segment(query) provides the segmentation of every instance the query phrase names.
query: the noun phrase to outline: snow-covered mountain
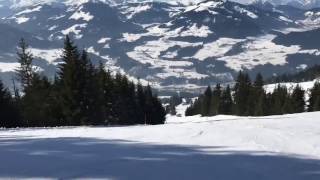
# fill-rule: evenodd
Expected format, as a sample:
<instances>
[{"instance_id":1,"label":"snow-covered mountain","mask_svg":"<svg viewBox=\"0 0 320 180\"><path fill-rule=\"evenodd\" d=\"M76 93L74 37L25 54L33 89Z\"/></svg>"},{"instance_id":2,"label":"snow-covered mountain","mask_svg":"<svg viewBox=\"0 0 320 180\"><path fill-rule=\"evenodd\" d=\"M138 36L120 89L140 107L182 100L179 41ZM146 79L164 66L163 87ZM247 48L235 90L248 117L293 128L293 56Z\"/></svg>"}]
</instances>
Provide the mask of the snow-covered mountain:
<instances>
[{"instance_id":1,"label":"snow-covered mountain","mask_svg":"<svg viewBox=\"0 0 320 180\"><path fill-rule=\"evenodd\" d=\"M1 2L0 0L0 4L5 4L11 8L22 8L37 5L41 5L48 4L46 5L55 4L60 4L73 5L77 5L85 3L89 1L90 0L2 0ZM97 1L105 2L107 3L114 2L116 1L108 0L94 0Z\"/></svg>"},{"instance_id":2,"label":"snow-covered mountain","mask_svg":"<svg viewBox=\"0 0 320 180\"><path fill-rule=\"evenodd\" d=\"M8 39L0 42L0 70L9 76L15 64L15 45L20 37L26 37L37 60L37 64L45 73L53 74L55 65L59 62L59 56L63 38L68 34L72 36L80 48L87 48L94 62L101 61L105 62L108 68L116 71L120 71L130 76L151 82L155 86L175 89L180 87L189 89L201 87L210 83L232 81L235 73L239 70L248 70L253 74L258 71L270 76L276 73L293 72L305 67L318 63L320 47L312 41L319 36L318 28L320 24L317 19L318 10L307 11L286 7L266 9L260 8L254 5L246 5L224 0L207 0L196 4L188 5L160 2L139 2L121 3L124 1L88 0L68 1L43 1L15 9L13 14L2 19L0 25L12 28L11 32L15 38L7 38L9 32L2 28L5 32L0 34L0 39ZM301 42L294 38L290 41L291 36L298 37L308 36L310 41Z\"/></svg>"},{"instance_id":3,"label":"snow-covered mountain","mask_svg":"<svg viewBox=\"0 0 320 180\"><path fill-rule=\"evenodd\" d=\"M118 4L129 2L135 2L140 0L137 0L0 0L0 6L6 6L10 8L11 9L20 9L32 6L39 5L60 5L75 6L90 2L100 2L113 5ZM143 0L141 0L141 1L145 1Z\"/></svg>"},{"instance_id":4,"label":"snow-covered mountain","mask_svg":"<svg viewBox=\"0 0 320 180\"><path fill-rule=\"evenodd\" d=\"M313 8L320 7L320 1L318 0L285 0L281 3L282 5L285 4L290 5L295 7L309 9ZM274 1L275 3L275 0Z\"/></svg>"},{"instance_id":5,"label":"snow-covered mountain","mask_svg":"<svg viewBox=\"0 0 320 180\"><path fill-rule=\"evenodd\" d=\"M260 3L264 3L268 2L273 4L276 5L291 5L297 7L311 8L320 7L320 1L318 0L232 0L232 1L244 4ZM88 2L88 0L0 0L0 6L4 5L13 8L19 8L26 7L31 5L42 4L64 3L71 4L77 4L81 3ZM180 4L187 5L196 4L205 0L95 0L98 1L114 4L124 3L131 2L164 2L174 4Z\"/></svg>"},{"instance_id":6,"label":"snow-covered mountain","mask_svg":"<svg viewBox=\"0 0 320 180\"><path fill-rule=\"evenodd\" d=\"M11 5L8 1L4 0L0 0L0 18L3 17L10 15L12 12L10 8L10 4Z\"/></svg>"},{"instance_id":7,"label":"snow-covered mountain","mask_svg":"<svg viewBox=\"0 0 320 180\"><path fill-rule=\"evenodd\" d=\"M313 8L320 7L320 1L318 0L234 0L236 1L247 4L267 4L269 3L275 6L284 5L288 5L299 8L305 9L309 9Z\"/></svg>"}]
</instances>

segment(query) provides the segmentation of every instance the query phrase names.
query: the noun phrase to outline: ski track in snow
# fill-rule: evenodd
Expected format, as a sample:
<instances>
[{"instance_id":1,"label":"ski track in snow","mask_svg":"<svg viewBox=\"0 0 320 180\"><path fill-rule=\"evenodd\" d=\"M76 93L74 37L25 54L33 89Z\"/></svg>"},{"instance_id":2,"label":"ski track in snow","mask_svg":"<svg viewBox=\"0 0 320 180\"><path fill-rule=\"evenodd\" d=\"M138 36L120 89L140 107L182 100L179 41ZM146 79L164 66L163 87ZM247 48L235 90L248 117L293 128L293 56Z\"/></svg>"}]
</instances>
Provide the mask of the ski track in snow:
<instances>
[{"instance_id":1,"label":"ski track in snow","mask_svg":"<svg viewBox=\"0 0 320 180\"><path fill-rule=\"evenodd\" d=\"M204 117L197 116L187 117L182 115L187 105L179 105L176 111L183 117L168 116L167 124L154 126L104 127L81 127L39 128L0 130L0 157L3 163L0 164L0 179L129 179L191 179L212 179L227 180L231 179L260 180L289 180L320 179L320 112L266 117L242 117L228 116Z\"/></svg>"}]
</instances>

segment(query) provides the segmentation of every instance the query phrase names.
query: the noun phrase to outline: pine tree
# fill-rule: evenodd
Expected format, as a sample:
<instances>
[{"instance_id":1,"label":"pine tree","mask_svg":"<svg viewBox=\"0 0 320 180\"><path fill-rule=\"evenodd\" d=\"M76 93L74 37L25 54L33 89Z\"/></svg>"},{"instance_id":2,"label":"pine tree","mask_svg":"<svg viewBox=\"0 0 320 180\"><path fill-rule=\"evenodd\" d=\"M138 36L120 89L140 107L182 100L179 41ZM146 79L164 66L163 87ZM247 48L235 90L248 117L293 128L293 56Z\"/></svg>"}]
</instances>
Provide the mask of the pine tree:
<instances>
[{"instance_id":1,"label":"pine tree","mask_svg":"<svg viewBox=\"0 0 320 180\"><path fill-rule=\"evenodd\" d=\"M135 83L133 82L129 82L129 86L127 99L128 103L128 113L131 118L132 119L130 123L133 124L138 124L140 121L141 115L140 117L139 110L140 110L137 99L137 88Z\"/></svg>"},{"instance_id":2,"label":"pine tree","mask_svg":"<svg viewBox=\"0 0 320 180\"><path fill-rule=\"evenodd\" d=\"M254 83L254 87L261 89L263 89L264 84L263 75L262 77L261 73L258 73L255 79Z\"/></svg>"},{"instance_id":3,"label":"pine tree","mask_svg":"<svg viewBox=\"0 0 320 180\"><path fill-rule=\"evenodd\" d=\"M289 97L290 98L287 87L282 85L278 84L271 96L271 107L272 109L271 114L274 115L281 115L289 112L291 108L290 106L291 104Z\"/></svg>"},{"instance_id":4,"label":"pine tree","mask_svg":"<svg viewBox=\"0 0 320 180\"><path fill-rule=\"evenodd\" d=\"M320 111L320 82L316 81L313 87L310 91L310 95L308 109L309 112L318 111Z\"/></svg>"},{"instance_id":5,"label":"pine tree","mask_svg":"<svg viewBox=\"0 0 320 180\"><path fill-rule=\"evenodd\" d=\"M240 116L244 116L248 115L249 102L251 87L251 81L248 74L240 72L236 81L236 83L234 89L234 94L235 110L235 114Z\"/></svg>"},{"instance_id":6,"label":"pine tree","mask_svg":"<svg viewBox=\"0 0 320 180\"><path fill-rule=\"evenodd\" d=\"M273 115L274 108L272 107L274 106L273 101L273 93L269 93L271 92L267 93L266 92L264 103L264 116Z\"/></svg>"},{"instance_id":7,"label":"pine tree","mask_svg":"<svg viewBox=\"0 0 320 180\"><path fill-rule=\"evenodd\" d=\"M126 89L128 89L128 82L127 78L125 78L118 72L115 77L114 88L114 96L118 97L116 101L114 101L113 107L115 115L115 117L113 120L112 124L119 124L126 125L126 118L127 120L126 114L122 113L125 111L126 111L126 97L124 97L126 94Z\"/></svg>"},{"instance_id":8,"label":"pine tree","mask_svg":"<svg viewBox=\"0 0 320 180\"><path fill-rule=\"evenodd\" d=\"M121 111L122 111L120 115L121 116L120 120L121 124L131 125L136 124L137 120L137 108L136 99L135 95L136 95L135 91L135 87L134 83L130 82L126 76L123 76L122 79L121 92L123 99ZM122 113L125 111L127 113Z\"/></svg>"},{"instance_id":9,"label":"pine tree","mask_svg":"<svg viewBox=\"0 0 320 180\"><path fill-rule=\"evenodd\" d=\"M104 113L103 118L104 116L105 122L103 123L109 123L114 119L115 113L114 115L113 105L116 97L114 97L113 90L114 85L113 84L113 79L111 75L110 71L106 71L105 68L101 62L100 63L97 72L96 76L98 84L98 89L99 93L98 94L103 97L96 97L100 99L99 101L102 102L103 106L100 108L102 108Z\"/></svg>"},{"instance_id":10,"label":"pine tree","mask_svg":"<svg viewBox=\"0 0 320 180\"><path fill-rule=\"evenodd\" d=\"M140 82L139 80L137 87L137 91L136 93L138 109L138 119L137 124L146 124L147 120L146 121L147 117L147 113L146 110L147 112L146 105L146 95L143 87Z\"/></svg>"},{"instance_id":11,"label":"pine tree","mask_svg":"<svg viewBox=\"0 0 320 180\"><path fill-rule=\"evenodd\" d=\"M280 114L290 114L294 113L294 102L290 93L289 93L285 99L284 102L282 109L282 113Z\"/></svg>"},{"instance_id":12,"label":"pine tree","mask_svg":"<svg viewBox=\"0 0 320 180\"><path fill-rule=\"evenodd\" d=\"M194 110L194 105L192 102L191 105L188 107L187 108L185 112L185 116L191 116L195 115Z\"/></svg>"},{"instance_id":13,"label":"pine tree","mask_svg":"<svg viewBox=\"0 0 320 180\"><path fill-rule=\"evenodd\" d=\"M145 101L145 124L151 124L152 114L153 97L152 90L150 86L151 85L148 85L145 90L144 93L146 98Z\"/></svg>"},{"instance_id":14,"label":"pine tree","mask_svg":"<svg viewBox=\"0 0 320 180\"><path fill-rule=\"evenodd\" d=\"M231 93L231 89L229 85L228 85L225 90L224 89L221 96L221 100L219 109L219 113L222 114L227 115L231 115L232 113L233 105L233 101Z\"/></svg>"},{"instance_id":15,"label":"pine tree","mask_svg":"<svg viewBox=\"0 0 320 180\"><path fill-rule=\"evenodd\" d=\"M305 111L305 99L304 94L305 96L305 92L298 84L294 89L291 96L292 101L293 111L295 113L301 113Z\"/></svg>"},{"instance_id":16,"label":"pine tree","mask_svg":"<svg viewBox=\"0 0 320 180\"><path fill-rule=\"evenodd\" d=\"M260 73L258 73L254 82L253 87L253 94L251 97L251 102L253 102L253 106L251 107L253 110L252 114L250 115L259 116L267 115L266 112L266 108L268 108L266 105L266 93L263 86L264 86L264 82L263 77Z\"/></svg>"},{"instance_id":17,"label":"pine tree","mask_svg":"<svg viewBox=\"0 0 320 180\"><path fill-rule=\"evenodd\" d=\"M20 118L20 114L19 109L17 106L17 105L11 95L9 90L5 88L1 80L0 81L0 127L11 128L22 126L22 122Z\"/></svg>"},{"instance_id":18,"label":"pine tree","mask_svg":"<svg viewBox=\"0 0 320 180\"><path fill-rule=\"evenodd\" d=\"M264 92L262 93L258 96L257 97L256 103L254 109L254 114L252 115L257 116L264 116L268 115L268 111L269 107L268 104L267 95L264 90Z\"/></svg>"},{"instance_id":19,"label":"pine tree","mask_svg":"<svg viewBox=\"0 0 320 180\"><path fill-rule=\"evenodd\" d=\"M54 121L54 117L50 116L51 107L49 99L51 90L51 85L47 78L45 77L40 77L38 74L34 74L32 78L31 83L25 90L25 94L22 98L21 104L22 104L23 111L22 116L25 122L26 126L31 127L42 127L54 125L55 124L51 121Z\"/></svg>"},{"instance_id":20,"label":"pine tree","mask_svg":"<svg viewBox=\"0 0 320 180\"><path fill-rule=\"evenodd\" d=\"M93 66L85 50L83 50L80 59L80 66L79 70L81 76L78 77L78 79L81 83L80 90L78 91L82 93L81 98L82 96L81 111L83 112L83 116L86 117L85 120L84 124L91 125L100 125L104 123L105 119L105 106L103 100L104 95L99 86L98 78L97 73L98 75L98 70Z\"/></svg>"},{"instance_id":21,"label":"pine tree","mask_svg":"<svg viewBox=\"0 0 320 180\"><path fill-rule=\"evenodd\" d=\"M18 50L17 49L18 62L20 65L16 71L18 76L18 78L23 88L25 88L31 85L32 78L34 73L33 70L33 64L32 66L33 60L33 56L29 50L28 49L28 45L25 41L24 39L21 39L19 43Z\"/></svg>"},{"instance_id":22,"label":"pine tree","mask_svg":"<svg viewBox=\"0 0 320 180\"><path fill-rule=\"evenodd\" d=\"M212 107L212 102L211 104L212 98L212 90L210 86L209 85L205 91L202 102L201 113L202 116L209 116L210 111Z\"/></svg>"},{"instance_id":23,"label":"pine tree","mask_svg":"<svg viewBox=\"0 0 320 180\"><path fill-rule=\"evenodd\" d=\"M157 98L157 95L154 95L152 99L152 106L151 123L149 124L153 125L164 124L166 120L166 115L165 110L162 105L161 101Z\"/></svg>"},{"instance_id":24,"label":"pine tree","mask_svg":"<svg viewBox=\"0 0 320 180\"><path fill-rule=\"evenodd\" d=\"M84 116L82 111L83 103L83 99L82 94L83 96L82 88L84 80L83 75L81 70L82 66L79 59L79 53L77 47L73 43L67 35L64 44L63 56L62 57L63 63L59 67L58 75L58 79L59 89L59 94L60 98L59 99L61 106L61 110L65 123L63 124L68 125L79 125L83 124L87 121L87 117Z\"/></svg>"},{"instance_id":25,"label":"pine tree","mask_svg":"<svg viewBox=\"0 0 320 180\"><path fill-rule=\"evenodd\" d=\"M145 122L147 124L153 125L160 124L164 124L165 122L165 117L166 115L165 110L162 105L160 101L155 94L154 96L153 94L150 85L148 85L145 90L145 95L146 99L145 108L146 111L145 112L146 117Z\"/></svg>"},{"instance_id":26,"label":"pine tree","mask_svg":"<svg viewBox=\"0 0 320 180\"><path fill-rule=\"evenodd\" d=\"M212 97L208 116L212 116L217 115L219 114L221 95L222 91L221 89L221 85L219 84L217 84L212 93Z\"/></svg>"},{"instance_id":27,"label":"pine tree","mask_svg":"<svg viewBox=\"0 0 320 180\"><path fill-rule=\"evenodd\" d=\"M104 100L105 94L105 90L103 86L100 81L101 77L99 73L104 73L99 71L101 70L95 68L91 62L85 50L82 51L80 56L77 50L77 47L73 45L73 44L67 36L65 44L64 57L65 64L60 67L59 79L62 98L61 97L64 115L64 119L67 120L67 124L74 125L100 125L105 123L106 118L106 114L105 110L106 108Z\"/></svg>"},{"instance_id":28,"label":"pine tree","mask_svg":"<svg viewBox=\"0 0 320 180\"><path fill-rule=\"evenodd\" d=\"M20 98L18 90L16 93L19 100L19 104L22 109L21 117L23 120L25 126L45 126L47 125L45 121L49 121L50 119L47 111L49 108L46 100L49 96L50 83L48 81L46 77L42 78L34 72L32 62L33 64L33 55L28 50L28 46L24 39L21 39L19 45L18 52L17 50L18 61L20 64L19 68L16 71L23 88L24 96Z\"/></svg>"},{"instance_id":29,"label":"pine tree","mask_svg":"<svg viewBox=\"0 0 320 180\"><path fill-rule=\"evenodd\" d=\"M60 126L65 126L69 125L64 119L65 117L62 110L63 104L62 97L60 93L61 91L61 85L60 85L58 77L55 77L53 82L52 82L49 95L46 100L47 101L49 105L48 112L48 116L51 117L49 122L48 120L48 126L53 126L51 127Z\"/></svg>"},{"instance_id":30,"label":"pine tree","mask_svg":"<svg viewBox=\"0 0 320 180\"><path fill-rule=\"evenodd\" d=\"M202 110L202 106L203 102L202 104L203 99L203 95L201 95L193 102L191 102L191 104L186 110L185 115L187 116L191 116L201 114Z\"/></svg>"}]
</instances>

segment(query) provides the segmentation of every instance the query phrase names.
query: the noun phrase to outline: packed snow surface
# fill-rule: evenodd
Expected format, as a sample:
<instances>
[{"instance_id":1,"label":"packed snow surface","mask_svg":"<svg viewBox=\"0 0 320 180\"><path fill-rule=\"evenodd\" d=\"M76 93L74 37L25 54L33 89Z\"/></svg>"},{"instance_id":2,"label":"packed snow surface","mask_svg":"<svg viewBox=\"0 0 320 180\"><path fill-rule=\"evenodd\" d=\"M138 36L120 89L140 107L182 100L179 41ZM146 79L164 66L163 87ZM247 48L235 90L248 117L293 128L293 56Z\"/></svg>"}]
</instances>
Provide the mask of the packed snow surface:
<instances>
[{"instance_id":1,"label":"packed snow surface","mask_svg":"<svg viewBox=\"0 0 320 180\"><path fill-rule=\"evenodd\" d=\"M207 179L231 180L235 179L254 180L303 180L320 179L320 112L291 115L263 117L238 117L232 116L202 117L197 116L189 117L168 117L167 124L154 126L106 127L77 127L0 130L0 157L2 161L0 165L0 179L138 179L160 179L182 179L186 180ZM186 106L178 106L177 111L183 111Z\"/></svg>"}]
</instances>

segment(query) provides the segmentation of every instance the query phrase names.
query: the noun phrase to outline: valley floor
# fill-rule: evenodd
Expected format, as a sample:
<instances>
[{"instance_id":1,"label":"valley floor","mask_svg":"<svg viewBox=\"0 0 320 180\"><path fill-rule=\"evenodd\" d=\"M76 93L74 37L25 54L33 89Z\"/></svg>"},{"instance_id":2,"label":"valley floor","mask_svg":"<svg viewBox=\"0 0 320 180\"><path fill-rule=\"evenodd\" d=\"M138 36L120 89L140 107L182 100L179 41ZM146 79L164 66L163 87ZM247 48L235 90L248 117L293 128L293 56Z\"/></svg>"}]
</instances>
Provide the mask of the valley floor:
<instances>
[{"instance_id":1,"label":"valley floor","mask_svg":"<svg viewBox=\"0 0 320 180\"><path fill-rule=\"evenodd\" d=\"M190 117L168 117L168 124L155 126L105 127L83 127L0 130L0 179L98 179L163 180L168 179L197 180L236 180L320 180L320 112L289 115L253 118L249 117L220 116L207 118L198 116Z\"/></svg>"}]
</instances>

